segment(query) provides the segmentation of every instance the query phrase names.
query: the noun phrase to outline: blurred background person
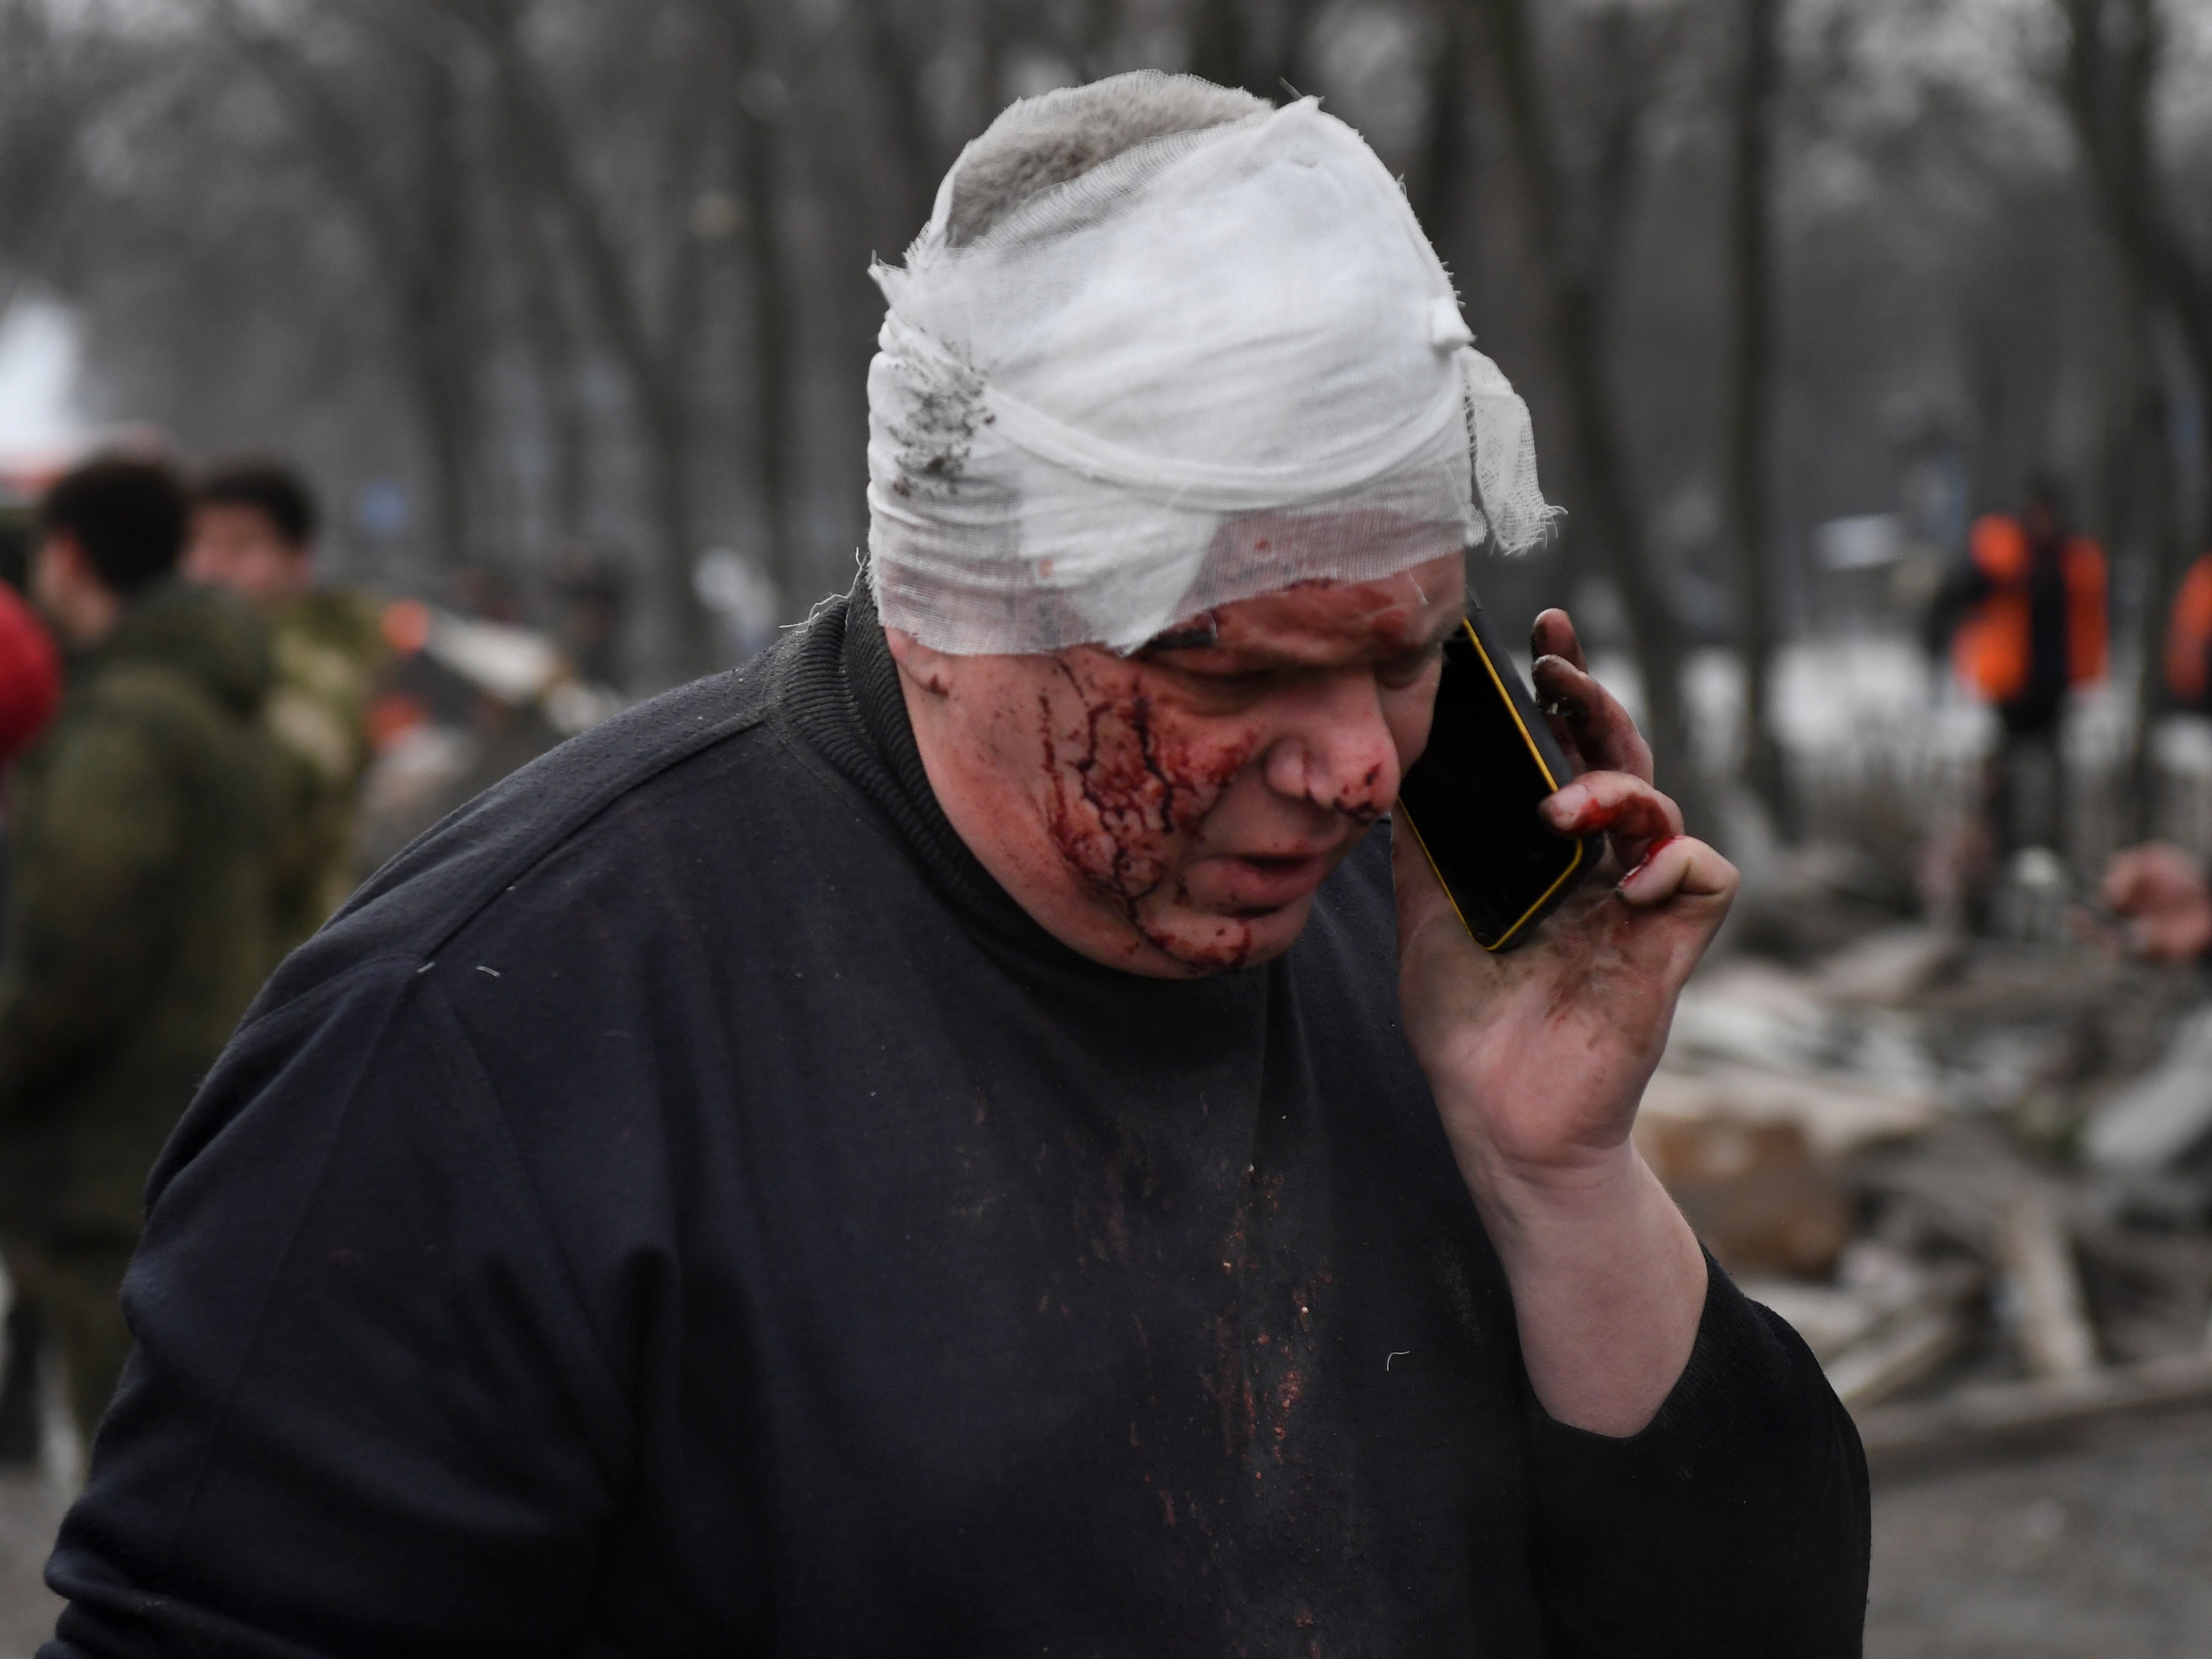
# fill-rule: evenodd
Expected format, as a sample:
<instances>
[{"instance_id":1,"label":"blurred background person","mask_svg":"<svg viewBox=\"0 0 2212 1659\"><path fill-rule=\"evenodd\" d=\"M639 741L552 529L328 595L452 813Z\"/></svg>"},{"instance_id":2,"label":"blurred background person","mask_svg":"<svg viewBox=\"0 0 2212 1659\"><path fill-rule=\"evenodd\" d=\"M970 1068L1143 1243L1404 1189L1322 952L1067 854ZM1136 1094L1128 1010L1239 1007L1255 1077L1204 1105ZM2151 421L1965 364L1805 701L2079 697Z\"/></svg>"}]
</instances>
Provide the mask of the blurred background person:
<instances>
[{"instance_id":1,"label":"blurred background person","mask_svg":"<svg viewBox=\"0 0 2212 1659\"><path fill-rule=\"evenodd\" d=\"M0 507L0 783L7 771L50 722L61 698L62 676L58 649L25 597L33 520L29 508ZM4 1358L0 1358L0 1465L35 1462L41 1443L39 1411L40 1325L37 1307L28 1297L11 1290L4 1329ZM3 936L6 909L5 792L0 786L0 936Z\"/></svg>"},{"instance_id":2,"label":"blurred background person","mask_svg":"<svg viewBox=\"0 0 2212 1659\"><path fill-rule=\"evenodd\" d=\"M2176 708L2197 714L2212 714L2212 552L2200 556L2190 568L2179 586L2169 615L2164 655L2164 685L2170 703Z\"/></svg>"},{"instance_id":3,"label":"blurred background person","mask_svg":"<svg viewBox=\"0 0 2212 1659\"><path fill-rule=\"evenodd\" d=\"M25 592L33 523L30 513L0 512L0 774L15 760L44 730L58 706L62 686L61 658L52 637L29 604ZM4 863L0 863L0 912L4 912Z\"/></svg>"},{"instance_id":4,"label":"blurred background person","mask_svg":"<svg viewBox=\"0 0 2212 1659\"><path fill-rule=\"evenodd\" d=\"M1971 527L1966 558L1948 576L1930 614L1930 644L1939 650L1948 644L1959 680L1996 708L2002 732L1988 780L1991 825L1999 854L2007 858L2030 846L2059 849L2065 844L2063 724L2074 690L2106 678L2110 649L2106 554L2094 539L2072 531L2057 481L2041 474L2029 480L2021 513L1983 515Z\"/></svg>"},{"instance_id":5,"label":"blurred background person","mask_svg":"<svg viewBox=\"0 0 2212 1659\"><path fill-rule=\"evenodd\" d=\"M561 611L556 636L581 678L590 684L610 687L619 685L624 678L619 659L629 590L621 569L583 546L571 549L556 567L550 587Z\"/></svg>"},{"instance_id":6,"label":"blurred background person","mask_svg":"<svg viewBox=\"0 0 2212 1659\"><path fill-rule=\"evenodd\" d=\"M142 1188L155 1157L270 965L271 757L258 723L270 676L265 629L231 597L174 582L189 507L184 484L164 465L105 458L64 475L40 507L32 593L70 658L60 711L11 779L9 914L0 980L0 1247L19 1292L36 1308L63 1354L76 1425L88 1439L112 1390L131 1343L117 1292L140 1230Z\"/></svg>"},{"instance_id":7,"label":"blurred background person","mask_svg":"<svg viewBox=\"0 0 2212 1659\"><path fill-rule=\"evenodd\" d=\"M315 583L316 506L299 473L276 460L245 459L217 466L199 481L184 568L188 580L226 589L258 610L270 628L276 679L263 715L281 760L279 786L283 822L273 862L277 940L283 949L305 939L351 891L362 780L374 753L368 729L368 709L388 654L380 628L380 609L368 595Z\"/></svg>"}]
</instances>

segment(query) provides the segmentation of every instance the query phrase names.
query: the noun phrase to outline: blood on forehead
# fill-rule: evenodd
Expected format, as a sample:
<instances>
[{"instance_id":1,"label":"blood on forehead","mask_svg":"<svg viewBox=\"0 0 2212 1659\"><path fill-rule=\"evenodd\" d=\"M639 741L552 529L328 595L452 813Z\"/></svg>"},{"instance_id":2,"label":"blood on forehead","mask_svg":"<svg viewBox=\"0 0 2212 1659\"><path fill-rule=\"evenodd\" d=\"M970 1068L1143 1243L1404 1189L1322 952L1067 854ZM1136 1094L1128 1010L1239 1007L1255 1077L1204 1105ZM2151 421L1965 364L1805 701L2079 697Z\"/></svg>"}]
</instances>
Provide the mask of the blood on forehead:
<instances>
[{"instance_id":1,"label":"blood on forehead","mask_svg":"<svg viewBox=\"0 0 2212 1659\"><path fill-rule=\"evenodd\" d=\"M1139 655L1171 653L1215 653L1261 663L1323 667L1346 665L1421 649L1442 635L1462 611L1463 585L1461 561L1454 555L1387 577L1356 583L1313 578L1268 593L1226 604L1191 617L1148 642Z\"/></svg>"},{"instance_id":2,"label":"blood on forehead","mask_svg":"<svg viewBox=\"0 0 2212 1659\"><path fill-rule=\"evenodd\" d=\"M1464 588L1467 525L1414 517L1383 507L1339 504L1330 507L1252 512L1223 521L1185 598L1187 621L1168 635L1211 629L1244 635L1315 632L1336 638L1365 633L1408 609L1425 610L1436 599L1455 604Z\"/></svg>"}]
</instances>

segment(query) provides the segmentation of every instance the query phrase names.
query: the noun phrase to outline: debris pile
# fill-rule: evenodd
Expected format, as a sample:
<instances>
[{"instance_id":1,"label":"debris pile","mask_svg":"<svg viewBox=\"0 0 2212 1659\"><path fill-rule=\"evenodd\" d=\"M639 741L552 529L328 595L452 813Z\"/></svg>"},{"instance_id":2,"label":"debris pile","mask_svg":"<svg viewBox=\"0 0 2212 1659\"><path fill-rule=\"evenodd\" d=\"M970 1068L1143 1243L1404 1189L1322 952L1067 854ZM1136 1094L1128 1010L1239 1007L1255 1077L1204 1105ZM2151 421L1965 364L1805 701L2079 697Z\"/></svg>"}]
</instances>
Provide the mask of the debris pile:
<instances>
[{"instance_id":1,"label":"debris pile","mask_svg":"<svg viewBox=\"0 0 2212 1659\"><path fill-rule=\"evenodd\" d=\"M2115 959L2086 943L2001 943L1897 920L1854 899L1833 860L1802 860L1685 990L1672 1041L1638 1121L1638 1144L1714 1253L1746 1288L1805 1336L1876 1455L1960 1444L2100 1413L2212 1397L2212 978Z\"/></svg>"}]
</instances>

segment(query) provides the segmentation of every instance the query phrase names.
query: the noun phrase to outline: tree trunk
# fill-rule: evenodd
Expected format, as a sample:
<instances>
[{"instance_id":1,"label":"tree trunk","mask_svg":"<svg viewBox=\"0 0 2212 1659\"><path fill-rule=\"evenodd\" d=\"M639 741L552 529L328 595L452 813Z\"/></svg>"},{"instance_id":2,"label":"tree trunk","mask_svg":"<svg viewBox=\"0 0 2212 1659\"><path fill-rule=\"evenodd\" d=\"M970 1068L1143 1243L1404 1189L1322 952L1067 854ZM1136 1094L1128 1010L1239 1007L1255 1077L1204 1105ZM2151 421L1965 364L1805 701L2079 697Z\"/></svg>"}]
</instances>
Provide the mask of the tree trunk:
<instances>
[{"instance_id":1,"label":"tree trunk","mask_svg":"<svg viewBox=\"0 0 2212 1659\"><path fill-rule=\"evenodd\" d=\"M370 161L368 143L315 66L290 42L252 21L234 5L222 3L215 19L239 53L259 72L286 106L315 163L356 228L387 304L429 477L428 538L434 562L449 567L464 562L477 551L482 425L477 392L484 334L472 325L469 182L459 140L460 94L450 64L417 43L386 38L422 97L413 123L418 143L404 193L390 189Z\"/></svg>"},{"instance_id":2,"label":"tree trunk","mask_svg":"<svg viewBox=\"0 0 2212 1659\"><path fill-rule=\"evenodd\" d=\"M466 174L459 139L459 94L448 66L425 56L420 62L423 106L411 191L422 228L409 283L415 300L410 348L420 362L432 451L435 534L442 562L458 568L483 556L477 529L483 427L477 386L469 366L471 343L478 336L467 287L473 268L470 255Z\"/></svg>"},{"instance_id":3,"label":"tree trunk","mask_svg":"<svg viewBox=\"0 0 2212 1659\"><path fill-rule=\"evenodd\" d=\"M582 541L592 518L592 459L589 416L583 400L581 357L562 284L556 248L532 191L526 184L526 168L505 142L499 173L504 236L518 253L523 333L544 413L550 461L541 506L552 539L570 547Z\"/></svg>"},{"instance_id":4,"label":"tree trunk","mask_svg":"<svg viewBox=\"0 0 2212 1659\"><path fill-rule=\"evenodd\" d=\"M1668 596L1654 569L1632 497L1604 363L1606 331L1594 271L1578 268L1566 249L1561 194L1564 185L1525 0L1462 0L1476 6L1498 70L1544 309L1545 332L1562 375L1571 447L1583 483L1581 521L1589 525L1629 617L1644 696L1644 730L1655 754L1660 785L1676 799L1693 831L1704 833L1710 826L1683 702L1681 629Z\"/></svg>"},{"instance_id":5,"label":"tree trunk","mask_svg":"<svg viewBox=\"0 0 2212 1659\"><path fill-rule=\"evenodd\" d=\"M709 620L693 582L695 542L690 494L690 412L685 386L690 309L680 298L682 286L696 281L696 258L688 234L676 256L678 296L672 305L665 349L657 349L611 228L589 191L550 95L520 39L511 6L490 3L471 14L492 57L520 155L559 216L575 250L586 296L623 374L647 441L647 508L654 525L661 599L677 668L687 676L709 671L715 657Z\"/></svg>"},{"instance_id":6,"label":"tree trunk","mask_svg":"<svg viewBox=\"0 0 2212 1659\"><path fill-rule=\"evenodd\" d=\"M2164 645L2167 612L2186 562L2175 509L2175 481L2170 434L2172 417L2169 398L2154 339L2146 338L2138 349L2144 359L2133 425L2135 465L2131 480L2138 490L2146 568L2142 605L2136 620L2136 682L2132 689L2136 718L2132 750L2127 757L2130 798L2124 816L2131 841L2148 840L2157 828L2158 781L2153 727L2164 705Z\"/></svg>"},{"instance_id":7,"label":"tree trunk","mask_svg":"<svg viewBox=\"0 0 2212 1659\"><path fill-rule=\"evenodd\" d=\"M778 132L771 122L747 117L744 132L747 248L750 281L757 493L769 569L787 608L799 603L811 586L792 524L791 430L794 418L790 345L794 309L787 289L786 255L781 239Z\"/></svg>"},{"instance_id":8,"label":"tree trunk","mask_svg":"<svg viewBox=\"0 0 2212 1659\"><path fill-rule=\"evenodd\" d=\"M1457 208L1465 187L1470 153L1467 113L1468 48L1463 16L1456 7L1446 7L1434 18L1435 35L1431 44L1431 59L1425 88L1426 123L1415 167L1407 183L1409 203L1448 267Z\"/></svg>"},{"instance_id":9,"label":"tree trunk","mask_svg":"<svg viewBox=\"0 0 2212 1659\"><path fill-rule=\"evenodd\" d=\"M2084 163L2085 175L2119 261L2127 329L2142 356L2139 385L2149 563L2139 623L2136 738L2130 767L2133 825L2139 835L2148 831L2154 812L2153 728L2162 706L2161 648L2165 625L2186 560L2176 514L2171 452L2172 413L2160 360L2160 319L2172 316L2182 337L2201 398L2212 393L2212 307L2197 302L2203 290L2161 196L2152 151L2153 103L2161 58L2160 21L2151 0L2058 0L2069 33L2059 86Z\"/></svg>"},{"instance_id":10,"label":"tree trunk","mask_svg":"<svg viewBox=\"0 0 2212 1659\"><path fill-rule=\"evenodd\" d=\"M1190 10L1187 33L1187 49L1189 73L1225 87L1243 87L1245 82L1249 51L1249 30L1240 0L1188 0Z\"/></svg>"},{"instance_id":11,"label":"tree trunk","mask_svg":"<svg viewBox=\"0 0 2212 1659\"><path fill-rule=\"evenodd\" d=\"M753 375L753 470L767 568L785 607L795 605L811 587L811 573L804 571L793 521L792 434L795 415L790 338L798 309L789 289L787 250L783 240L781 112L741 96L738 99L738 158L744 204L744 232L748 270ZM748 76L760 72L766 60L758 0L732 0L728 9L734 70L742 86Z\"/></svg>"},{"instance_id":12,"label":"tree trunk","mask_svg":"<svg viewBox=\"0 0 2212 1659\"><path fill-rule=\"evenodd\" d=\"M2202 410L2212 411L2212 275L2195 270L2181 239L2170 228L2170 222L2165 236L2165 261L2170 272L2167 285L2173 296L2173 311ZM2203 507L2206 520L2195 527L2200 544L2212 548L2212 419L2201 412L2195 424L2200 454L2200 471L2205 483Z\"/></svg>"},{"instance_id":13,"label":"tree trunk","mask_svg":"<svg viewBox=\"0 0 2212 1659\"><path fill-rule=\"evenodd\" d=\"M920 58L893 15L892 0L864 0L860 7L869 68L881 98L881 113L889 128L891 144L886 160L893 171L896 249L902 252L928 223L943 169L938 164L937 147L921 100ZM995 30L1001 20L994 12L985 26Z\"/></svg>"},{"instance_id":14,"label":"tree trunk","mask_svg":"<svg viewBox=\"0 0 2212 1659\"><path fill-rule=\"evenodd\" d=\"M1731 111L1735 166L1731 197L1730 250L1735 276L1731 402L1726 457L1729 514L1737 567L1737 638L1744 678L1742 781L1778 827L1786 823L1783 757L1773 730L1771 700L1776 623L1771 590L1770 475L1771 452L1772 231L1771 167L1772 111L1781 74L1778 35L1783 0L1741 0L1740 59Z\"/></svg>"}]
</instances>

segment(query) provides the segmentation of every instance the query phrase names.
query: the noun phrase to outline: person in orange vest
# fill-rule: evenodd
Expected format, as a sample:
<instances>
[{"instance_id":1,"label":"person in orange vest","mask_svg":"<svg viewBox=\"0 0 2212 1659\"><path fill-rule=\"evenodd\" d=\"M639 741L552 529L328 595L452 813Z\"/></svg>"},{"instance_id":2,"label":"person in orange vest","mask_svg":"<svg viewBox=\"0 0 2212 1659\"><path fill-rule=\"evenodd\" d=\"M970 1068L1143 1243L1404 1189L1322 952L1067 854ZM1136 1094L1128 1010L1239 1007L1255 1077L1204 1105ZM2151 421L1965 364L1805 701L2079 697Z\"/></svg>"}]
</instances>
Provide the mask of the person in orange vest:
<instances>
[{"instance_id":1,"label":"person in orange vest","mask_svg":"<svg viewBox=\"0 0 2212 1659\"><path fill-rule=\"evenodd\" d=\"M2172 706L2199 714L2212 714L2212 551L2201 556L2189 569L2178 592L2169 617L2164 661L2164 683Z\"/></svg>"},{"instance_id":2,"label":"person in orange vest","mask_svg":"<svg viewBox=\"0 0 2212 1659\"><path fill-rule=\"evenodd\" d=\"M2031 481L2020 514L1990 514L1976 520L1970 532L1966 557L1938 597L1931 629L1938 641L1947 636L1958 678L1997 709L2004 738L1992 778L1992 816L2000 851L2009 853L2027 845L2057 846L2062 840L2063 774L2058 732L2073 689L2105 679L2110 668L2106 556L2096 541L2069 528L2060 486L2045 477ZM2021 774L2038 760L2050 783L2039 794L2043 811L2029 812Z\"/></svg>"}]
</instances>

